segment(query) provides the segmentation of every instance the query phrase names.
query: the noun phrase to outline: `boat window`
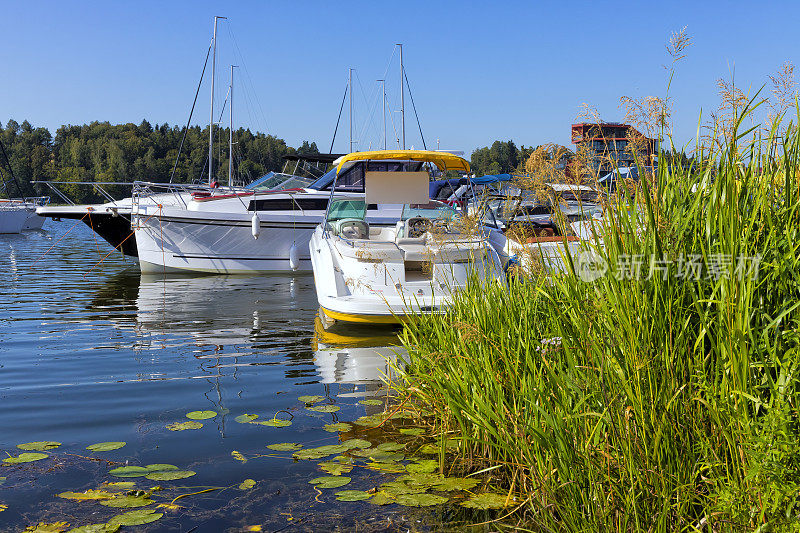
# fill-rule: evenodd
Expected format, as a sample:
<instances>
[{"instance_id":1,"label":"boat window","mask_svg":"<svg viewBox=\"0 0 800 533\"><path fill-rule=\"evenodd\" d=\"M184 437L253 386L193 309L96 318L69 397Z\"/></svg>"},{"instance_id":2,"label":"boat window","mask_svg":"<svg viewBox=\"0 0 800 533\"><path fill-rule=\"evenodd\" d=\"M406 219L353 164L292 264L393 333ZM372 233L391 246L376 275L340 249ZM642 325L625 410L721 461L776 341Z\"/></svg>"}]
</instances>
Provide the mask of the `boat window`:
<instances>
[{"instance_id":1,"label":"boat window","mask_svg":"<svg viewBox=\"0 0 800 533\"><path fill-rule=\"evenodd\" d=\"M367 206L364 199L354 199L335 199L331 201L327 219L328 222L345 219L357 219L361 220L365 219Z\"/></svg>"},{"instance_id":2,"label":"boat window","mask_svg":"<svg viewBox=\"0 0 800 533\"><path fill-rule=\"evenodd\" d=\"M305 210L311 210L324 211L327 207L328 199L324 198L269 198L267 199L258 199L249 201L248 211L282 211Z\"/></svg>"},{"instance_id":3,"label":"boat window","mask_svg":"<svg viewBox=\"0 0 800 533\"><path fill-rule=\"evenodd\" d=\"M422 170L425 162L405 161L371 161L367 163L363 162L358 162L341 172L336 182L336 187L337 191L351 192L364 192L364 182L365 166L367 171L400 172L416 172ZM336 168L333 168L320 178L308 186L308 188L320 190L330 190L336 175Z\"/></svg>"},{"instance_id":4,"label":"boat window","mask_svg":"<svg viewBox=\"0 0 800 533\"><path fill-rule=\"evenodd\" d=\"M291 188L301 188L308 187L312 180L309 178L305 178L289 174L274 172L270 172L246 185L244 189L253 190L277 190Z\"/></svg>"},{"instance_id":5,"label":"boat window","mask_svg":"<svg viewBox=\"0 0 800 533\"><path fill-rule=\"evenodd\" d=\"M417 217L432 219L441 219L450 220L456 216L456 211L450 206L441 202L433 201L426 204L405 204L402 211L401 220L406 220Z\"/></svg>"}]
</instances>

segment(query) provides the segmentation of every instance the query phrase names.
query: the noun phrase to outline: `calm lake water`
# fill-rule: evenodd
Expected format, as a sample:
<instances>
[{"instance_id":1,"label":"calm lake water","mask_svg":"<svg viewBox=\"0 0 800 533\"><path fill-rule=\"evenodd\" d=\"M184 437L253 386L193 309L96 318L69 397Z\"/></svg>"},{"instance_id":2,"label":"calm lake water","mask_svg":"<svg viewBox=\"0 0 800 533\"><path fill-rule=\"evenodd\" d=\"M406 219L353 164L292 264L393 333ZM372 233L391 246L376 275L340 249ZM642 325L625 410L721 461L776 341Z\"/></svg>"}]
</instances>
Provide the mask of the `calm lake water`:
<instances>
[{"instance_id":1,"label":"calm lake water","mask_svg":"<svg viewBox=\"0 0 800 533\"><path fill-rule=\"evenodd\" d=\"M45 231L0 236L0 436L2 456L19 454L16 444L49 440L63 443L47 459L21 465L0 464L0 503L8 508L0 513L0 530L17 531L40 522L67 521L72 527L101 522L130 509L111 509L93 501L74 501L55 497L59 492L95 489L106 481L136 481L136 488L165 487L153 497L161 504L181 495L221 486L226 488L178 499L179 509L159 509L165 516L152 524L129 529L161 531L237 531L260 524L264 531L404 530L422 527L441 512L335 501L334 490L316 491L307 480L324 474L314 461L293 461L290 454L270 451L267 444L293 442L311 446L339 443L341 438L369 437L364 431L341 435L323 430L323 424L352 420L384 409L357 403L365 398L386 396L379 381L392 350L369 348L370 340L362 340L357 348L318 343L314 336L317 304L311 275L237 277L143 278L134 262L115 253L94 267L111 248L81 223L65 236L74 221L46 222ZM176 481L113 478L107 471L125 465L165 463L198 473L193 477ZM208 409L219 413L198 430L168 431L166 425L187 420L186 412ZM376 472L355 468L348 488L365 490L392 478ZM291 419L292 426L280 428L235 422L234 418L245 413ZM341 407L337 413L309 412L297 398L302 395L324 395L323 403ZM115 451L92 453L85 447L102 441L126 441L127 445ZM391 344L393 332L385 332L371 344ZM257 481L254 490L242 490L237 486L247 478ZM247 463L234 459L233 450L245 455Z\"/></svg>"}]
</instances>

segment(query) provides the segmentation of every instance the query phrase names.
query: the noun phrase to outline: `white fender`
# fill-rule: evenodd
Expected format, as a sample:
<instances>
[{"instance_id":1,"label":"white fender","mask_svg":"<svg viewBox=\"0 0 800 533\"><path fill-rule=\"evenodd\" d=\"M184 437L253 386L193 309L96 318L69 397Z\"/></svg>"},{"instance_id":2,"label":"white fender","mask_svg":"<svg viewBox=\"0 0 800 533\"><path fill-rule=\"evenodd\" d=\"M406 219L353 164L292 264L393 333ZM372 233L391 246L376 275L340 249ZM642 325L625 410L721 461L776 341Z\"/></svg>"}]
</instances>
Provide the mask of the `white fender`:
<instances>
[{"instance_id":1,"label":"white fender","mask_svg":"<svg viewBox=\"0 0 800 533\"><path fill-rule=\"evenodd\" d=\"M299 264L299 254L296 242L293 243L289 251L289 260L290 268L294 271L298 270Z\"/></svg>"},{"instance_id":2,"label":"white fender","mask_svg":"<svg viewBox=\"0 0 800 533\"><path fill-rule=\"evenodd\" d=\"M261 231L260 224L260 220L257 214L258 213L254 213L251 220L251 229L254 239L258 239Z\"/></svg>"}]
</instances>

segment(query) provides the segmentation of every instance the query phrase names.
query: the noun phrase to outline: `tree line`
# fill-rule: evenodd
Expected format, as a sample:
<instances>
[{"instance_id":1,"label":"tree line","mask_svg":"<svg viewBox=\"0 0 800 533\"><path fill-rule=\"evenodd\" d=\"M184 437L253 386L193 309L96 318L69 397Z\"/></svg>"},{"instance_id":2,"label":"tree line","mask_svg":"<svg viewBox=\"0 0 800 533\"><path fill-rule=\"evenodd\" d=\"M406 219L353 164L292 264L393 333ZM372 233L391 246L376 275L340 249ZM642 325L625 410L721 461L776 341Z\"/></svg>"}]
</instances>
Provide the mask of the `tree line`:
<instances>
[{"instance_id":1,"label":"tree line","mask_svg":"<svg viewBox=\"0 0 800 533\"><path fill-rule=\"evenodd\" d=\"M26 120L20 124L10 119L5 125L0 122L0 137L8 155L13 172L22 189L18 190L4 159L0 159L0 171L7 185L0 195L8 197L52 195L46 187L33 185L31 181L48 180L62 182L113 182L122 183L135 181L168 182L175 166L173 183L207 182L208 172L208 128L171 126L167 123L151 125L146 119L138 125L132 123L113 125L108 122L93 122L82 125L67 125L59 127L53 136L44 126L35 128ZM291 147L282 139L271 135L240 128L234 132L234 174L238 183L246 183L270 171L280 171L283 166L283 156L299 152L318 152L316 143L306 141L298 148ZM215 139L213 175L222 183L227 183L228 165L228 128L215 128ZM102 201L90 186L59 186L74 202L81 203ZM176 167L175 163L184 132L186 136Z\"/></svg>"}]
</instances>

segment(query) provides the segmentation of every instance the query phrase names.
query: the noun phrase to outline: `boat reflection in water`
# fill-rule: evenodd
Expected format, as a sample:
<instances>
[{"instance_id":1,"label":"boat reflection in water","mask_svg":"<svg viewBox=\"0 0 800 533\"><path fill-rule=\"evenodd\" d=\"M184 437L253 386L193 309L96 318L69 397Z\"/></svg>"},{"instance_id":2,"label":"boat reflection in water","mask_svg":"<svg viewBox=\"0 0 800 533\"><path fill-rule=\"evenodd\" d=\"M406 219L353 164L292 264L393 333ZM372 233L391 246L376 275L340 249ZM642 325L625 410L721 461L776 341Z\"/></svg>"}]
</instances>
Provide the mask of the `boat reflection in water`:
<instances>
[{"instance_id":1,"label":"boat reflection in water","mask_svg":"<svg viewBox=\"0 0 800 533\"><path fill-rule=\"evenodd\" d=\"M370 385L379 385L383 382L396 378L398 365L402 365L407 352L400 344L397 334L399 330L396 326L381 328L340 323L324 328L318 315L315 319L314 344L314 362L323 383L334 383L363 384L367 385L367 394L374 388Z\"/></svg>"}]
</instances>

